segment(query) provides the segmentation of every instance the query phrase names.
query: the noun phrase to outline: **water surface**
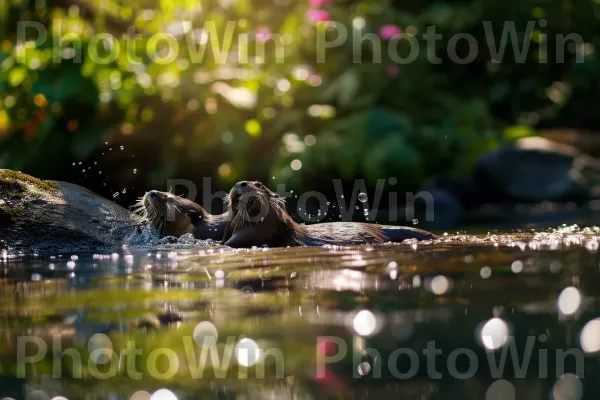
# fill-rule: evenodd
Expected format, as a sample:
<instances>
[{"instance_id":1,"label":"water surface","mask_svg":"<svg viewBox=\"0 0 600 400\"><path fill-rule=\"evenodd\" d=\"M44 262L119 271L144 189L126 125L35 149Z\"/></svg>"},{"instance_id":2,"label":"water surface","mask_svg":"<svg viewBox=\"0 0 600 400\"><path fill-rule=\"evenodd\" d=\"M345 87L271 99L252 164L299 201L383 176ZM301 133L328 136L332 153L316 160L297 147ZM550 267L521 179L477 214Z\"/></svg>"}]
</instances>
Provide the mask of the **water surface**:
<instances>
[{"instance_id":1,"label":"water surface","mask_svg":"<svg viewBox=\"0 0 600 400\"><path fill-rule=\"evenodd\" d=\"M213 245L198 246L180 245L127 250L112 254L0 255L0 398L137 399L228 399L466 399L598 399L600 370L597 353L600 348L599 300L600 287L597 231L566 228L557 233L507 233L475 237L447 236L437 243L347 247L232 250Z\"/></svg>"}]
</instances>

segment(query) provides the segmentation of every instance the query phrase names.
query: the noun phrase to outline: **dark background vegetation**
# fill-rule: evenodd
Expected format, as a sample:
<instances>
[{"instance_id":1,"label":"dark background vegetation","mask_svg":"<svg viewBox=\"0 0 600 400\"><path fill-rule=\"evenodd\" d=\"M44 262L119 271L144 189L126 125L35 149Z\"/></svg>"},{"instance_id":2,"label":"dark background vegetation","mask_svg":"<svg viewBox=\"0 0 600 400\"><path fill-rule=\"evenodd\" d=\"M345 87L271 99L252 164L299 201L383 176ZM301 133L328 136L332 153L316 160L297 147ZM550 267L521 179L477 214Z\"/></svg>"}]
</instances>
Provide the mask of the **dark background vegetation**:
<instances>
[{"instance_id":1,"label":"dark background vegetation","mask_svg":"<svg viewBox=\"0 0 600 400\"><path fill-rule=\"evenodd\" d=\"M227 190L239 179L259 179L273 186L283 182L297 193L313 189L332 194L331 178L364 178L372 189L380 178L397 177L396 192L415 191L431 176L466 177L480 154L517 138L548 132L554 139L571 140L574 133L598 130L600 62L598 58L600 3L594 0L500 1L486 0L399 2L338 0L326 1L259 0L182 1L132 0L4 0L0 5L0 167L15 169L43 178L76 182L126 206L150 188L166 189L167 179L182 178L201 183L203 177L212 177L212 190ZM376 51L368 40L362 42L362 62L353 63L353 40L326 52L326 63L317 63L317 35L333 35L309 19L310 9L317 9L345 26L350 36L356 32L357 18L365 18L362 33L378 33L384 25L396 25L404 32L416 33L421 46L418 58L410 64L396 65L384 50L381 63L373 62ZM222 42L227 21L235 21L235 35L249 33L249 63L234 56L247 47L235 41L226 63L216 62L209 49L201 63L190 62L189 39L201 41L206 22L214 22ZM144 63L134 64L123 50L114 62L102 64L90 59L90 49L106 56L110 50L100 44L94 48L89 40L99 33L112 34L124 50L126 43L123 37L131 26L145 38L136 41L135 50ZM510 39L501 63L492 62L482 21L491 21L497 46L507 21L514 21L519 34L518 46L531 41L523 64L516 61ZM154 63L145 50L151 37L160 32L172 33L181 42L178 57L168 64ZM462 65L451 61L445 48L452 35L460 32L474 35L480 51L472 62ZM285 36L285 63L276 63L274 43L268 42L265 59L254 60L256 31ZM39 21L49 33L45 42L17 42L18 22ZM429 63L421 35L431 25L444 38L436 43L436 55L444 60L440 65ZM557 63L556 35L579 34L584 41L566 41L564 63ZM459 57L469 54L469 43L461 39L456 47ZM411 48L402 40L397 51L406 58ZM299 171L291 168L293 159L303 163ZM35 40L35 30L28 29L28 40ZM531 20L535 29L526 31Z\"/></svg>"}]
</instances>

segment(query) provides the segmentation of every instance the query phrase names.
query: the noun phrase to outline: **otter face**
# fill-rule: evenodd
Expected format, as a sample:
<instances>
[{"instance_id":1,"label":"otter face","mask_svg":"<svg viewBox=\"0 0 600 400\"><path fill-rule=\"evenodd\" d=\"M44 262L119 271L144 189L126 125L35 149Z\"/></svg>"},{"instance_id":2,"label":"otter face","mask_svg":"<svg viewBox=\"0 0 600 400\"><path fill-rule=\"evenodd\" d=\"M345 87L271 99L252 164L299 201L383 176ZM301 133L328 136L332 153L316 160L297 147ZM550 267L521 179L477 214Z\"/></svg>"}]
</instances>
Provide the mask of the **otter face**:
<instances>
[{"instance_id":1,"label":"otter face","mask_svg":"<svg viewBox=\"0 0 600 400\"><path fill-rule=\"evenodd\" d=\"M247 222L261 222L273 209L279 210L284 200L280 196L269 189L259 181L240 181L231 190L227 199L230 206L230 216L234 218L238 217Z\"/></svg>"},{"instance_id":2,"label":"otter face","mask_svg":"<svg viewBox=\"0 0 600 400\"><path fill-rule=\"evenodd\" d=\"M204 216L203 208L191 201L171 193L152 190L144 195L138 202L135 207L135 212L143 218L151 223L162 235L179 237L187 233L193 233L196 225Z\"/></svg>"}]
</instances>

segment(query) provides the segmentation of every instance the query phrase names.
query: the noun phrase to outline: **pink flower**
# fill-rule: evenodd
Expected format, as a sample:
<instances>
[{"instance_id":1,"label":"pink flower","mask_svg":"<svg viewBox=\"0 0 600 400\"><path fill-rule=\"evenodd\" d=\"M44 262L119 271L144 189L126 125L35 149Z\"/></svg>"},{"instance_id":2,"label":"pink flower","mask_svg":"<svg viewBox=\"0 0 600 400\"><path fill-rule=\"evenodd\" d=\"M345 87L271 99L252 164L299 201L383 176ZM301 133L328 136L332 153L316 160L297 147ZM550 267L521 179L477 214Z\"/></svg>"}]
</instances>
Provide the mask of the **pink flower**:
<instances>
[{"instance_id":1,"label":"pink flower","mask_svg":"<svg viewBox=\"0 0 600 400\"><path fill-rule=\"evenodd\" d=\"M309 0L309 3L311 7L319 7L328 5L332 4L332 0Z\"/></svg>"},{"instance_id":2,"label":"pink flower","mask_svg":"<svg viewBox=\"0 0 600 400\"><path fill-rule=\"evenodd\" d=\"M323 10L315 9L310 9L312 10L308 10L306 15L309 21L316 23L321 22L325 22L330 20L330 16L328 12Z\"/></svg>"},{"instance_id":3,"label":"pink flower","mask_svg":"<svg viewBox=\"0 0 600 400\"><path fill-rule=\"evenodd\" d=\"M270 39L272 35L270 29L267 27L261 27L256 30L255 35L255 40L258 42L262 43L266 42Z\"/></svg>"},{"instance_id":4,"label":"pink flower","mask_svg":"<svg viewBox=\"0 0 600 400\"><path fill-rule=\"evenodd\" d=\"M391 24L389 25L385 25L380 28L379 32L379 36L384 40L390 40L395 37L401 34L402 32L401 28L400 27L396 25Z\"/></svg>"},{"instance_id":5,"label":"pink flower","mask_svg":"<svg viewBox=\"0 0 600 400\"><path fill-rule=\"evenodd\" d=\"M396 65L391 65L387 67L387 75L390 77L396 77L400 72L400 68Z\"/></svg>"}]
</instances>

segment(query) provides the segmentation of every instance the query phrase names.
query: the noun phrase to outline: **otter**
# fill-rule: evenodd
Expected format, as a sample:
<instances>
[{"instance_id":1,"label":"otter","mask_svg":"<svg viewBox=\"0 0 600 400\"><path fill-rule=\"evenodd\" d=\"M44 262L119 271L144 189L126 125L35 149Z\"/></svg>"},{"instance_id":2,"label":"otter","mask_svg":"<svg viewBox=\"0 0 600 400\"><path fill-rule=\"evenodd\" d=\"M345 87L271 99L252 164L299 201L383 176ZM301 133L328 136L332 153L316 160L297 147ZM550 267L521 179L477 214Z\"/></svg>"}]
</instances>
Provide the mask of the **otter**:
<instances>
[{"instance_id":1,"label":"otter","mask_svg":"<svg viewBox=\"0 0 600 400\"><path fill-rule=\"evenodd\" d=\"M296 246L345 245L368 244L379 244L387 242L401 242L407 239L430 240L438 237L430 232L414 228L387 226L366 223L346 222L338 222L307 225L301 225L293 221L285 209L285 200L258 181L253 182L243 181L237 183L231 190L226 199L229 205L229 221L223 237L222 243L228 246L237 248L259 246L279 247Z\"/></svg>"},{"instance_id":2,"label":"otter","mask_svg":"<svg viewBox=\"0 0 600 400\"><path fill-rule=\"evenodd\" d=\"M194 202L171 193L153 190L148 192L142 197L138 201L134 207L134 212L151 223L159 232L163 236L170 236L179 237L185 234L191 233L196 239L206 239L221 240L228 222L228 213L224 213L220 215L212 215L207 212L199 205Z\"/></svg>"}]
</instances>

